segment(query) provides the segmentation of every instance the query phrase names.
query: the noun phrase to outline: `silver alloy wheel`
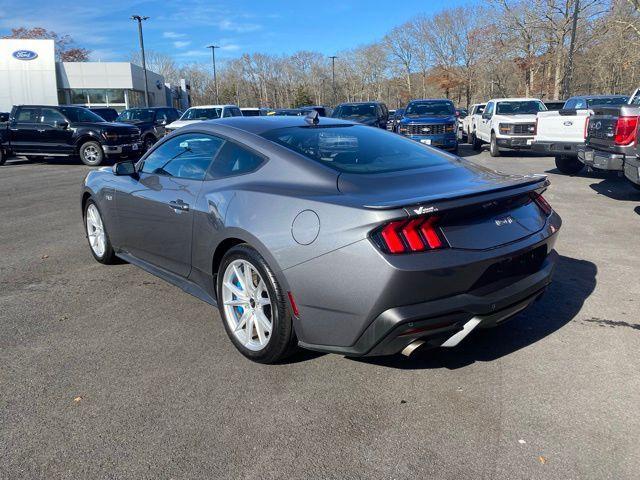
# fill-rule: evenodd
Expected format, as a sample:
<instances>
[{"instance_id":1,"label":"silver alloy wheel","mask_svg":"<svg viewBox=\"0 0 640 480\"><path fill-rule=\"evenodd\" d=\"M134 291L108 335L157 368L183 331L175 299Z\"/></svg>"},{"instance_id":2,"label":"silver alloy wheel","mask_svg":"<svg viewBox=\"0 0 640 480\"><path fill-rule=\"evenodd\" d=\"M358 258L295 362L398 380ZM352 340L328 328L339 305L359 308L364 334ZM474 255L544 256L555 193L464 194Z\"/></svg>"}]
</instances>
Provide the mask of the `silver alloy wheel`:
<instances>
[{"instance_id":1,"label":"silver alloy wheel","mask_svg":"<svg viewBox=\"0 0 640 480\"><path fill-rule=\"evenodd\" d=\"M98 151L98 147L92 144L90 144L83 149L83 156L85 160L86 161L90 163L94 163L98 161L100 157L100 152Z\"/></svg>"},{"instance_id":2,"label":"silver alloy wheel","mask_svg":"<svg viewBox=\"0 0 640 480\"><path fill-rule=\"evenodd\" d=\"M225 320L235 338L246 348L253 351L258 351L264 349L270 341L273 325L273 312L269 295L266 284L258 271L248 260L239 259L231 262L227 267L223 275L222 292L222 300L224 308Z\"/></svg>"},{"instance_id":3,"label":"silver alloy wheel","mask_svg":"<svg viewBox=\"0 0 640 480\"><path fill-rule=\"evenodd\" d=\"M90 204L87 209L86 214L86 226L89 243L95 255L100 258L104 256L106 249L106 236L100 214L97 208L94 204Z\"/></svg>"}]
</instances>

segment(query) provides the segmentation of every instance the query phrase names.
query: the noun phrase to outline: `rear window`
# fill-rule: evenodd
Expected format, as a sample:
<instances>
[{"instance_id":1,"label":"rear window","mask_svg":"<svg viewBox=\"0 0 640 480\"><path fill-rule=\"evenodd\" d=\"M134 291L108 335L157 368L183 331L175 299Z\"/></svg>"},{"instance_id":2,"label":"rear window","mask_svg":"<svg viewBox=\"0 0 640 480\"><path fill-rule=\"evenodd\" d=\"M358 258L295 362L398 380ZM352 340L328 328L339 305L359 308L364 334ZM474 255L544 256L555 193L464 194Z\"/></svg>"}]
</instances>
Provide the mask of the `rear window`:
<instances>
[{"instance_id":1,"label":"rear window","mask_svg":"<svg viewBox=\"0 0 640 480\"><path fill-rule=\"evenodd\" d=\"M360 104L356 105L341 105L336 108L332 113L332 117L336 118L351 119L358 119L364 117L375 117L377 116L375 104Z\"/></svg>"},{"instance_id":2,"label":"rear window","mask_svg":"<svg viewBox=\"0 0 640 480\"><path fill-rule=\"evenodd\" d=\"M414 141L389 132L360 125L347 125L345 126L307 127L289 127L268 131L262 134L264 138L297 152L312 160L339 171L347 173L382 173L443 165L449 163L443 155Z\"/></svg>"},{"instance_id":3,"label":"rear window","mask_svg":"<svg viewBox=\"0 0 640 480\"><path fill-rule=\"evenodd\" d=\"M619 105L623 105L628 101L628 97L608 97L604 98L597 98L587 99L587 103L588 107L600 106Z\"/></svg>"}]
</instances>

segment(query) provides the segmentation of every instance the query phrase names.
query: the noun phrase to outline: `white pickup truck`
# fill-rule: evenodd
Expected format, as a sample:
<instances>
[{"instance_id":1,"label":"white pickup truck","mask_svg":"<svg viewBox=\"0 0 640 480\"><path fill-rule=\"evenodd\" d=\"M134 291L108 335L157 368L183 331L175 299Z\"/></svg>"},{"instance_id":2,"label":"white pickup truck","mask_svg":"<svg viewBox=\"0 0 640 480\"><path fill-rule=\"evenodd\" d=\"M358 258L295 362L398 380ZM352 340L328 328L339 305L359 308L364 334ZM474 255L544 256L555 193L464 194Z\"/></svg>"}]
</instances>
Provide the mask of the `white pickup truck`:
<instances>
[{"instance_id":1,"label":"white pickup truck","mask_svg":"<svg viewBox=\"0 0 640 480\"><path fill-rule=\"evenodd\" d=\"M491 100L487 103L476 128L475 134L471 136L474 150L480 150L482 143L489 143L491 156L496 157L500 155L501 149L511 149L515 150L530 149L533 142L535 130L536 114L547 109L539 99L529 98L500 98Z\"/></svg>"},{"instance_id":2,"label":"white pickup truck","mask_svg":"<svg viewBox=\"0 0 640 480\"><path fill-rule=\"evenodd\" d=\"M481 103L483 104L472 104L469 109L469 113L462 121L462 135L467 138L467 141L472 142L472 133L475 131L477 123L480 119L486 105L487 104Z\"/></svg>"},{"instance_id":3,"label":"white pickup truck","mask_svg":"<svg viewBox=\"0 0 640 480\"><path fill-rule=\"evenodd\" d=\"M626 104L628 97L621 95L606 95L590 96L576 96L568 99L561 110L538 112L536 122L536 132L533 145L533 151L555 157L555 162L559 171L566 174L576 174L585 166L578 158L578 148L584 146L590 116L593 112L592 108L596 106L612 106Z\"/></svg>"}]
</instances>

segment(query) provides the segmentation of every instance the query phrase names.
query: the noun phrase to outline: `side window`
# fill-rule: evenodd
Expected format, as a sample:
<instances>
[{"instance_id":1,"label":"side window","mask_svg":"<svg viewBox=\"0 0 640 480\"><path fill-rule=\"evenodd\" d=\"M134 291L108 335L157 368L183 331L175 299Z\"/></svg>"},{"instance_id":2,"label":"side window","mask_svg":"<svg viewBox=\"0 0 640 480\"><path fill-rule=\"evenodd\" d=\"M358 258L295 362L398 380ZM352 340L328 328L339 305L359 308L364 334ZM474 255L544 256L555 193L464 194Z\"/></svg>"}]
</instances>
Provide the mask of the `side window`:
<instances>
[{"instance_id":1,"label":"side window","mask_svg":"<svg viewBox=\"0 0 640 480\"><path fill-rule=\"evenodd\" d=\"M16 121L20 123L39 123L39 108L21 108L18 113Z\"/></svg>"},{"instance_id":2,"label":"side window","mask_svg":"<svg viewBox=\"0 0 640 480\"><path fill-rule=\"evenodd\" d=\"M193 180L203 180L211 162L225 142L221 139L210 135L195 133L191 133L178 136L162 144L145 159L141 171L144 173L164 175Z\"/></svg>"},{"instance_id":3,"label":"side window","mask_svg":"<svg viewBox=\"0 0 640 480\"><path fill-rule=\"evenodd\" d=\"M235 106L232 110L233 116L242 116L242 113L239 108L235 108Z\"/></svg>"},{"instance_id":4,"label":"side window","mask_svg":"<svg viewBox=\"0 0 640 480\"><path fill-rule=\"evenodd\" d=\"M60 112L55 109L49 108L41 108L41 115L40 120L42 124L52 125L56 122L65 122L66 120Z\"/></svg>"},{"instance_id":5,"label":"side window","mask_svg":"<svg viewBox=\"0 0 640 480\"><path fill-rule=\"evenodd\" d=\"M491 118L493 114L494 105L491 101L490 103L488 103L484 111L483 112L483 118Z\"/></svg>"},{"instance_id":6,"label":"side window","mask_svg":"<svg viewBox=\"0 0 640 480\"><path fill-rule=\"evenodd\" d=\"M578 109L582 109L586 108L586 103L584 99L578 99L576 102L575 106L572 108Z\"/></svg>"},{"instance_id":7,"label":"side window","mask_svg":"<svg viewBox=\"0 0 640 480\"><path fill-rule=\"evenodd\" d=\"M563 109L567 109L567 110L576 108L576 99L570 99L566 101L563 107Z\"/></svg>"},{"instance_id":8,"label":"side window","mask_svg":"<svg viewBox=\"0 0 640 480\"><path fill-rule=\"evenodd\" d=\"M225 106L223 114L223 118L230 117L232 116L232 113L230 108L226 108Z\"/></svg>"},{"instance_id":9,"label":"side window","mask_svg":"<svg viewBox=\"0 0 640 480\"><path fill-rule=\"evenodd\" d=\"M232 142L226 142L210 168L209 173L212 178L221 178L249 173L255 170L264 162L263 158L247 150Z\"/></svg>"}]
</instances>

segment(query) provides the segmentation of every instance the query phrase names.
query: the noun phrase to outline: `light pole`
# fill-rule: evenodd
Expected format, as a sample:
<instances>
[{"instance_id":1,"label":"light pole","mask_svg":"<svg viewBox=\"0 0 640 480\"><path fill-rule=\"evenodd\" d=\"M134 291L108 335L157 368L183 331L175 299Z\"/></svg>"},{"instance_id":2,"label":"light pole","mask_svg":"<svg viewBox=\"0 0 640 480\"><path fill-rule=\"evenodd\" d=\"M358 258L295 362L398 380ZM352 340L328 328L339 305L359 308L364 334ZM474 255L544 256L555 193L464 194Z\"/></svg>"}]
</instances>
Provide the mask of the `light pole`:
<instances>
[{"instance_id":1,"label":"light pole","mask_svg":"<svg viewBox=\"0 0 640 480\"><path fill-rule=\"evenodd\" d=\"M146 63L144 45L142 27L142 21L148 20L150 18L147 16L134 15L129 18L138 22L139 41L141 50L143 73L144 71L144 81L145 101L145 105L148 109L149 105L149 98L148 85Z\"/></svg>"},{"instance_id":2,"label":"light pole","mask_svg":"<svg viewBox=\"0 0 640 480\"><path fill-rule=\"evenodd\" d=\"M333 107L337 106L336 105L336 98L335 77L335 59L339 57L335 56L336 55L328 57L332 60L332 82L333 102Z\"/></svg>"},{"instance_id":3,"label":"light pole","mask_svg":"<svg viewBox=\"0 0 640 480\"><path fill-rule=\"evenodd\" d=\"M215 53L215 49L221 47L214 45L210 45L206 48L211 48L212 54L213 71L215 95L215 103L218 104L219 102L219 98L218 87L216 71Z\"/></svg>"},{"instance_id":4,"label":"light pole","mask_svg":"<svg viewBox=\"0 0 640 480\"><path fill-rule=\"evenodd\" d=\"M566 98L570 96L573 71L573 61L575 46L575 41L579 11L580 12L579 0L575 0L572 22L572 26L567 64L567 72L566 70L562 91L562 98Z\"/></svg>"}]
</instances>

